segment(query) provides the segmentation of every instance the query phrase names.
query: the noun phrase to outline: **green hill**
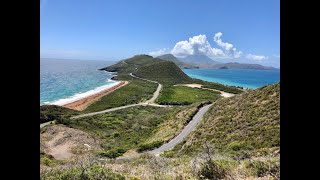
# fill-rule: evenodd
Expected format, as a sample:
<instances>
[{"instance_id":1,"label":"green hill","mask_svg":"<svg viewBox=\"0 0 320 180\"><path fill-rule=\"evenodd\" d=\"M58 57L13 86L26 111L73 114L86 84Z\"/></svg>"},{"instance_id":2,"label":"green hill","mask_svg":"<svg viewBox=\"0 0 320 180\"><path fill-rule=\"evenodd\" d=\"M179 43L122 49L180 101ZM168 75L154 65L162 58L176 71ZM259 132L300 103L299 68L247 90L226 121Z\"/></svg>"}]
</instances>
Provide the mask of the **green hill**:
<instances>
[{"instance_id":1,"label":"green hill","mask_svg":"<svg viewBox=\"0 0 320 180\"><path fill-rule=\"evenodd\" d=\"M183 72L175 63L168 61L158 61L151 64L144 66L140 68L135 72L133 74L140 77L152 80L157 81L163 84L171 84L188 83L192 82L192 79Z\"/></svg>"},{"instance_id":2,"label":"green hill","mask_svg":"<svg viewBox=\"0 0 320 180\"><path fill-rule=\"evenodd\" d=\"M122 60L115 64L104 68L99 69L101 70L105 70L111 72L125 73L129 73L133 72L138 68L142 66L150 64L155 62L158 61L151 56L147 55L136 55L134 57Z\"/></svg>"},{"instance_id":3,"label":"green hill","mask_svg":"<svg viewBox=\"0 0 320 180\"><path fill-rule=\"evenodd\" d=\"M179 60L174 56L171 54L165 54L160 56L156 57L159 59L160 59L173 62L178 66L181 68L199 68L198 66L186 63Z\"/></svg>"},{"instance_id":4,"label":"green hill","mask_svg":"<svg viewBox=\"0 0 320 180\"><path fill-rule=\"evenodd\" d=\"M160 59L151 57L153 56L143 55L137 55L133 57L123 60L122 60L115 64L99 70L105 70L111 72L116 72L119 74L113 79L120 80L130 80L133 78L128 74L132 73L140 77L161 82L161 83L166 84L189 83L192 79L185 74L176 64L170 61Z\"/></svg>"},{"instance_id":5,"label":"green hill","mask_svg":"<svg viewBox=\"0 0 320 180\"><path fill-rule=\"evenodd\" d=\"M246 155L251 156L259 156L259 153L271 154L275 151L279 150L280 146L280 83L267 86L228 98L218 100L209 110L206 114L204 119L197 129L188 137L183 146L176 147L175 150L179 152L178 154L193 154L198 152L206 141L212 145L217 152L234 156L242 156Z\"/></svg>"}]
</instances>

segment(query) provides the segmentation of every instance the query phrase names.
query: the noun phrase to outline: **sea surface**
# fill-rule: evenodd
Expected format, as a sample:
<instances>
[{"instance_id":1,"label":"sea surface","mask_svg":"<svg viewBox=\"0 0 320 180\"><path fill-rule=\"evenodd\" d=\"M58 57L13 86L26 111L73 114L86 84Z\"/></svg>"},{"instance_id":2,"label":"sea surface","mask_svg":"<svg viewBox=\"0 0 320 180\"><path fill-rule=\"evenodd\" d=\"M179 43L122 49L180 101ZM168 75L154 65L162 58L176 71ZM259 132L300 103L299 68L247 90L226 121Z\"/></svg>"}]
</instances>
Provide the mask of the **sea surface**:
<instances>
[{"instance_id":1,"label":"sea surface","mask_svg":"<svg viewBox=\"0 0 320 180\"><path fill-rule=\"evenodd\" d=\"M84 97L101 91L108 87L115 85L117 82L110 79L114 74L104 71L100 71L97 69L105 67L114 63L110 61L82 60L72 60L50 59L40 59L40 105L47 104L51 104L62 105L80 99Z\"/></svg>"},{"instance_id":2,"label":"sea surface","mask_svg":"<svg viewBox=\"0 0 320 180\"><path fill-rule=\"evenodd\" d=\"M188 75L193 78L197 78L203 80L211 82L215 82L227 85L238 86L246 88L255 89L261 87L265 85L272 84L276 83L280 81L280 71L279 69L275 70L264 70L242 69L216 69L201 68L197 69L183 69L184 72Z\"/></svg>"}]
</instances>

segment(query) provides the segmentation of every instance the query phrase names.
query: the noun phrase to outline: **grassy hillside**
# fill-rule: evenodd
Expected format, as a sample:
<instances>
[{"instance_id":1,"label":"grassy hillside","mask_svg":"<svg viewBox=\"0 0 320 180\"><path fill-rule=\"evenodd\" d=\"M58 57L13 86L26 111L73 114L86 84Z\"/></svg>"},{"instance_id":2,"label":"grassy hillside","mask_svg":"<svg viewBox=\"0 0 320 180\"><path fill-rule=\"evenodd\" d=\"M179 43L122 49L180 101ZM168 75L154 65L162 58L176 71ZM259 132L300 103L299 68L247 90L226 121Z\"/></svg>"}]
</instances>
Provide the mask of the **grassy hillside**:
<instances>
[{"instance_id":1,"label":"grassy hillside","mask_svg":"<svg viewBox=\"0 0 320 180\"><path fill-rule=\"evenodd\" d=\"M251 90L246 93L239 94L230 98L218 100L209 110L206 114L203 121L193 133L187 138L185 142L180 144L180 146L176 146L174 151L181 155L184 154L194 154L199 152L206 140L212 145L216 151L226 155L237 156L254 156L260 153L268 154L280 148L280 83L263 87L255 90Z\"/></svg>"},{"instance_id":2,"label":"grassy hillside","mask_svg":"<svg viewBox=\"0 0 320 180\"><path fill-rule=\"evenodd\" d=\"M101 69L99 70L105 70L111 72L118 72L119 74L124 73L128 74L129 73L133 72L138 68L142 66L150 64L155 62L158 61L151 56L147 55L137 55L127 59L122 60L115 64Z\"/></svg>"},{"instance_id":3,"label":"grassy hillside","mask_svg":"<svg viewBox=\"0 0 320 180\"><path fill-rule=\"evenodd\" d=\"M104 96L98 101L94 103L89 106L83 111L84 113L91 112L99 111L107 109L126 105L130 104L134 104L145 101L151 98L158 85L155 83L150 82L141 80L134 78L131 77L130 83L123 87Z\"/></svg>"},{"instance_id":4,"label":"grassy hillside","mask_svg":"<svg viewBox=\"0 0 320 180\"><path fill-rule=\"evenodd\" d=\"M168 108L162 108L147 106L147 107L139 106L113 112L77 119L68 120L66 119L58 122L68 126L69 127L79 129L89 133L98 138L104 151L99 154L109 157L119 156L128 150L134 150L138 151L156 147L160 145L169 138L173 137L176 132L188 121L190 116L196 109L192 106ZM157 141L153 141L156 139L148 139L157 133ZM158 128L165 128L166 130L159 133ZM181 116L181 113L185 114L187 116ZM180 113L180 116L175 115ZM174 127L175 131L172 130Z\"/></svg>"},{"instance_id":5,"label":"grassy hillside","mask_svg":"<svg viewBox=\"0 0 320 180\"><path fill-rule=\"evenodd\" d=\"M41 106L40 107L40 123L44 123L50 121L57 120L57 119L70 117L71 115L75 115L80 113L77 111L66 108L60 106L52 105L43 105Z\"/></svg>"},{"instance_id":6,"label":"grassy hillside","mask_svg":"<svg viewBox=\"0 0 320 180\"><path fill-rule=\"evenodd\" d=\"M140 77L152 80L157 81L163 84L171 84L188 83L192 81L192 79L188 76L176 65L172 62L166 61L159 61L148 65L142 67L144 68L140 68L135 72L133 74L139 77Z\"/></svg>"},{"instance_id":7,"label":"grassy hillside","mask_svg":"<svg viewBox=\"0 0 320 180\"><path fill-rule=\"evenodd\" d=\"M160 59L173 62L179 67L182 68L198 68L198 66L193 65L183 62L179 60L174 56L171 54L166 54L159 56L156 58Z\"/></svg>"},{"instance_id":8,"label":"grassy hillside","mask_svg":"<svg viewBox=\"0 0 320 180\"><path fill-rule=\"evenodd\" d=\"M209 101L213 102L219 98L220 96L219 97L220 92L196 88L187 87L181 86L166 86L162 91L160 96L156 101L157 103L165 105L185 105L203 101Z\"/></svg>"}]
</instances>

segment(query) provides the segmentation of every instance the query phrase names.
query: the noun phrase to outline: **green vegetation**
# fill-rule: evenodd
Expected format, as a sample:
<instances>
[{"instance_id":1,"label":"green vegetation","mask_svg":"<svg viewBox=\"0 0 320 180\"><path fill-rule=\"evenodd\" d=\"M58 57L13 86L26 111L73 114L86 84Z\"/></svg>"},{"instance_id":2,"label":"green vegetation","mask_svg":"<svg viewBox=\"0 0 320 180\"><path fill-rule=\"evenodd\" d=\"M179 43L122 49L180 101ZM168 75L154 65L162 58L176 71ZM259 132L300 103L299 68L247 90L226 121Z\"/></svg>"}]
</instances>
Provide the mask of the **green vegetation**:
<instances>
[{"instance_id":1,"label":"green vegetation","mask_svg":"<svg viewBox=\"0 0 320 180\"><path fill-rule=\"evenodd\" d=\"M182 68L199 68L198 66L189 64L181 61L176 58L176 57L171 54L166 54L159 56L156 58L160 59L173 62L179 67Z\"/></svg>"},{"instance_id":2,"label":"green vegetation","mask_svg":"<svg viewBox=\"0 0 320 180\"><path fill-rule=\"evenodd\" d=\"M125 180L124 176L120 174L112 172L110 169L106 169L101 165L97 163L93 163L90 165L79 165L69 168L65 168L50 170L44 170L40 171L40 179L43 180L57 180L55 179L64 180L70 179L75 180L91 180L98 179L119 180Z\"/></svg>"},{"instance_id":3,"label":"green vegetation","mask_svg":"<svg viewBox=\"0 0 320 180\"><path fill-rule=\"evenodd\" d=\"M84 113L91 112L101 111L107 109L126 105L131 104L135 104L141 102L143 102L151 98L158 85L155 83L150 82L137 79L138 78L133 78L127 85L102 97L100 100L94 103L89 106L83 111Z\"/></svg>"},{"instance_id":4,"label":"green vegetation","mask_svg":"<svg viewBox=\"0 0 320 180\"><path fill-rule=\"evenodd\" d=\"M145 144L141 144L138 149L138 152L141 152L154 149L159 147L165 142L161 141L156 141L154 142Z\"/></svg>"},{"instance_id":5,"label":"green vegetation","mask_svg":"<svg viewBox=\"0 0 320 180\"><path fill-rule=\"evenodd\" d=\"M184 154L196 154L200 150L203 143L208 140L213 145L218 152L237 158L246 158L260 153L264 151L270 151L266 154L270 154L278 150L280 145L280 83L267 86L255 90L251 90L245 93L225 99L218 100L209 110L206 114L203 120L196 130L191 133L185 143L182 149L174 149L174 151L181 155Z\"/></svg>"},{"instance_id":6,"label":"green vegetation","mask_svg":"<svg viewBox=\"0 0 320 180\"><path fill-rule=\"evenodd\" d=\"M135 72L133 74L139 77L140 77L156 81L162 84L168 84L172 85L182 83L189 83L193 80L188 76L176 65L172 62L168 61L157 61L157 62L147 65L143 66L143 68L140 68Z\"/></svg>"},{"instance_id":7,"label":"green vegetation","mask_svg":"<svg viewBox=\"0 0 320 180\"><path fill-rule=\"evenodd\" d=\"M52 105L44 105L40 106L40 124L43 123L50 121L62 119L70 117L70 116L79 114L79 112L77 111L66 108L60 106Z\"/></svg>"},{"instance_id":8,"label":"green vegetation","mask_svg":"<svg viewBox=\"0 0 320 180\"><path fill-rule=\"evenodd\" d=\"M117 76L112 79L119 80L130 80L133 78L128 74L131 73L138 76L144 78L157 81L163 84L170 84L168 85L187 83L197 83L205 85L208 88L212 88L223 91L237 94L242 92L241 90L235 87L231 86L227 86L217 83L208 82L197 79L193 79L188 76L178 67L179 65L178 61L184 63L178 60L176 61L171 57L167 56L158 58L154 58L148 55L137 55L133 57L123 60L122 60L115 64L99 70L105 70L111 72L118 72ZM159 59L161 58L166 60ZM178 66L176 65L178 62Z\"/></svg>"},{"instance_id":9,"label":"green vegetation","mask_svg":"<svg viewBox=\"0 0 320 180\"><path fill-rule=\"evenodd\" d=\"M139 106L117 111L105 114L102 114L78 119L66 120L61 123L73 128L79 129L89 133L98 138L104 151L105 152L99 152L99 154L109 157L116 157L121 155L128 150L133 149L143 149L145 145L152 142L147 141L153 134L157 133L157 128L162 126L159 125L164 122L182 109L184 109L180 107L172 108L162 108L146 106L147 107Z\"/></svg>"},{"instance_id":10,"label":"green vegetation","mask_svg":"<svg viewBox=\"0 0 320 180\"><path fill-rule=\"evenodd\" d=\"M213 102L219 98L220 96L219 97L220 92L203 89L187 87L183 86L165 86L162 91L160 96L156 101L157 103L165 105L186 105L191 104L197 102L205 101L209 101Z\"/></svg>"},{"instance_id":11,"label":"green vegetation","mask_svg":"<svg viewBox=\"0 0 320 180\"><path fill-rule=\"evenodd\" d=\"M99 70L105 70L111 72L117 72L120 74L128 74L133 72L137 69L141 67L158 61L151 56L147 55L136 55L134 57L122 60L115 64Z\"/></svg>"},{"instance_id":12,"label":"green vegetation","mask_svg":"<svg viewBox=\"0 0 320 180\"><path fill-rule=\"evenodd\" d=\"M230 93L237 94L244 92L237 87L233 86L228 86L217 83L211 82L206 82L201 84L203 84L203 86L201 87L205 88L214 89Z\"/></svg>"}]
</instances>

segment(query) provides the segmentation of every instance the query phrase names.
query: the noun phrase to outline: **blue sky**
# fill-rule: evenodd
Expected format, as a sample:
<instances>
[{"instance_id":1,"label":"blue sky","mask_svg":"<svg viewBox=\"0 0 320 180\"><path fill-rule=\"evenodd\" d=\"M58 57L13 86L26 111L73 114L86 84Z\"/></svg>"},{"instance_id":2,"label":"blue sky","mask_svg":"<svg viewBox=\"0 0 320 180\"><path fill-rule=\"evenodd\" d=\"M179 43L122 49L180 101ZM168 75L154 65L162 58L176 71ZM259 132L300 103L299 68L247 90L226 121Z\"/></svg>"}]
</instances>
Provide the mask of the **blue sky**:
<instances>
[{"instance_id":1,"label":"blue sky","mask_svg":"<svg viewBox=\"0 0 320 180\"><path fill-rule=\"evenodd\" d=\"M137 54L150 54L154 56L165 53L170 53L182 57L194 54L204 54L223 62L237 62L256 63L278 67L280 62L280 0L246 0L240 1L232 0L115 0L43 0L40 3L40 56L52 58L117 60L130 57Z\"/></svg>"}]
</instances>

